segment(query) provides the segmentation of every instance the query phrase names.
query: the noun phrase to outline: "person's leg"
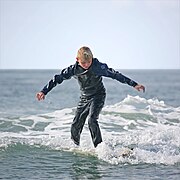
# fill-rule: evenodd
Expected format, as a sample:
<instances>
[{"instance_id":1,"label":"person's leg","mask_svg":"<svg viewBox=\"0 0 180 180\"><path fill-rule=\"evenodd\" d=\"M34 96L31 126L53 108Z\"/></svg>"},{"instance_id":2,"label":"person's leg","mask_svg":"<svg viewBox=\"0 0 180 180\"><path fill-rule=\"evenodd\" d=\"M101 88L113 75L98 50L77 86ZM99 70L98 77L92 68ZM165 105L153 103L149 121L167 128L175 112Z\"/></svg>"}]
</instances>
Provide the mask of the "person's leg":
<instances>
[{"instance_id":1,"label":"person's leg","mask_svg":"<svg viewBox=\"0 0 180 180\"><path fill-rule=\"evenodd\" d=\"M97 122L100 113L104 105L105 98L105 94L104 94L93 98L93 102L92 100L90 107L90 112L89 114L90 116L88 120L88 123L91 135L94 146L95 147L97 147L98 144L102 142L102 138L101 133L99 126L98 121Z\"/></svg>"},{"instance_id":2,"label":"person's leg","mask_svg":"<svg viewBox=\"0 0 180 180\"><path fill-rule=\"evenodd\" d=\"M75 116L73 120L73 122L71 126L71 138L77 146L78 145L80 144L80 135L82 131L84 124L89 112L90 101L86 100L88 99L82 98L81 98L78 104L78 105Z\"/></svg>"}]
</instances>

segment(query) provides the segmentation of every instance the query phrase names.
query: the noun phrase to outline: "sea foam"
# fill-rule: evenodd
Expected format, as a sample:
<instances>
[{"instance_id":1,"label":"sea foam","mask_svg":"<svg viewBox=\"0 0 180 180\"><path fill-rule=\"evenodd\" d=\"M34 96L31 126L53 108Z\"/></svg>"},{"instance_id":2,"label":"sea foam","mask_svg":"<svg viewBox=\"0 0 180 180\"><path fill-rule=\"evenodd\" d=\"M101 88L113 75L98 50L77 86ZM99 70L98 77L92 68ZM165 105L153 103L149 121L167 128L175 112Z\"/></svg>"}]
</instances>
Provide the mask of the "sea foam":
<instances>
[{"instance_id":1,"label":"sea foam","mask_svg":"<svg viewBox=\"0 0 180 180\"><path fill-rule=\"evenodd\" d=\"M165 104L164 102L157 99L147 99L136 96L128 96L125 99L117 104L105 106L102 111L99 117L99 124L102 132L103 142L95 149L93 146L88 127L87 122L86 122L82 132L80 146L76 147L70 139L70 128L75 112L75 108L68 108L49 113L29 116L1 119L0 144L0 150L5 150L12 147L14 148L16 144L25 144L31 146L45 147L56 150L69 151L75 153L80 153L95 156L101 160L105 161L112 164L128 163L135 164L143 163L156 164L175 164L180 163L180 107L176 108ZM134 149L128 156L123 157L122 153L128 149Z\"/></svg>"}]
</instances>

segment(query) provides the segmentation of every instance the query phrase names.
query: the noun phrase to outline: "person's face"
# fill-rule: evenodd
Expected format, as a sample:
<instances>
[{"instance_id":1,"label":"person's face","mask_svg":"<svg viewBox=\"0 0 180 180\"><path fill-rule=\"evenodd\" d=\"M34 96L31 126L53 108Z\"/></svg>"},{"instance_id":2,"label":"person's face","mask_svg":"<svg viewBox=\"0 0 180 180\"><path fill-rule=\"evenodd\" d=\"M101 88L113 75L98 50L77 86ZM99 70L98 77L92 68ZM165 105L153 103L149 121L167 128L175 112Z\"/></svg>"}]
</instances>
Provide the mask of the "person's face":
<instances>
[{"instance_id":1,"label":"person's face","mask_svg":"<svg viewBox=\"0 0 180 180\"><path fill-rule=\"evenodd\" d=\"M77 61L78 61L80 66L85 69L87 70L91 65L92 63L92 58L88 59L89 60L85 60L79 59L77 57Z\"/></svg>"}]
</instances>

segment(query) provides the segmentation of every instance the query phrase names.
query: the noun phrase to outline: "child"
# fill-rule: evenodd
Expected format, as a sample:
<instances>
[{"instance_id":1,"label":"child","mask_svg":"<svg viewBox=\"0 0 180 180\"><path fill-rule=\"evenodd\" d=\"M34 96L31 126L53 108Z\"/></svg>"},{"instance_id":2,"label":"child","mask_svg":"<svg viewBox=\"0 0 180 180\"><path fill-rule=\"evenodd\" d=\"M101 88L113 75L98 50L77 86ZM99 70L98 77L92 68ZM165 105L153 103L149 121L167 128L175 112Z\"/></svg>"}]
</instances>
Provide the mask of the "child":
<instances>
[{"instance_id":1,"label":"child","mask_svg":"<svg viewBox=\"0 0 180 180\"><path fill-rule=\"evenodd\" d=\"M55 75L53 79L51 79L48 83L36 96L38 100L44 100L47 93L58 84L61 84L65 80L69 79L73 77L77 79L80 86L81 94L80 100L78 104L75 116L73 122L71 126L71 138L77 146L80 144L80 135L82 131L85 121L89 114L88 124L94 146L95 147L102 142L101 132L97 121L104 104L106 95L105 89L102 80L102 76L109 77L118 81L122 83L125 83L133 87L138 91L142 90L145 91L145 87L139 84L111 68L108 67L107 64L99 62L98 59L94 58L92 53L89 48L84 46L79 49L77 55L77 60L75 64L68 67L62 70L60 74Z\"/></svg>"}]
</instances>

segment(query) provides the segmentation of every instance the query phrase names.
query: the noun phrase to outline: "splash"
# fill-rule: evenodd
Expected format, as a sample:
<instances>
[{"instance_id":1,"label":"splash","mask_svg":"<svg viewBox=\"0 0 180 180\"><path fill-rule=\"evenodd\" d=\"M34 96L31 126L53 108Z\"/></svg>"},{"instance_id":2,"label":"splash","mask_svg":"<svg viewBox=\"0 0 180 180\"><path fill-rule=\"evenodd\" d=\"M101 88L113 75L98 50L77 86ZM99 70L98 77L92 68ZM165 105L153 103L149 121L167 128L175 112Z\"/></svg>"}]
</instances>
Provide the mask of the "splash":
<instances>
[{"instance_id":1,"label":"splash","mask_svg":"<svg viewBox=\"0 0 180 180\"><path fill-rule=\"evenodd\" d=\"M46 147L51 149L67 151L72 151L70 152L94 156L109 163L114 164L128 163L133 164L145 163L152 164L175 164L180 163L180 129L179 125L180 119L180 107L175 108L167 105L164 102L157 99L147 99L136 96L127 96L124 100L116 104L104 107L99 118L99 123L102 131L103 141L95 150L92 143L87 123L85 125L81 137L81 143L80 147L76 147L70 139L70 128L74 114L75 108L68 108L46 114L37 115L22 117L10 117L0 119L0 151L5 150L10 147L14 148L18 143L30 146ZM125 151L130 151L129 156L122 156Z\"/></svg>"}]
</instances>

